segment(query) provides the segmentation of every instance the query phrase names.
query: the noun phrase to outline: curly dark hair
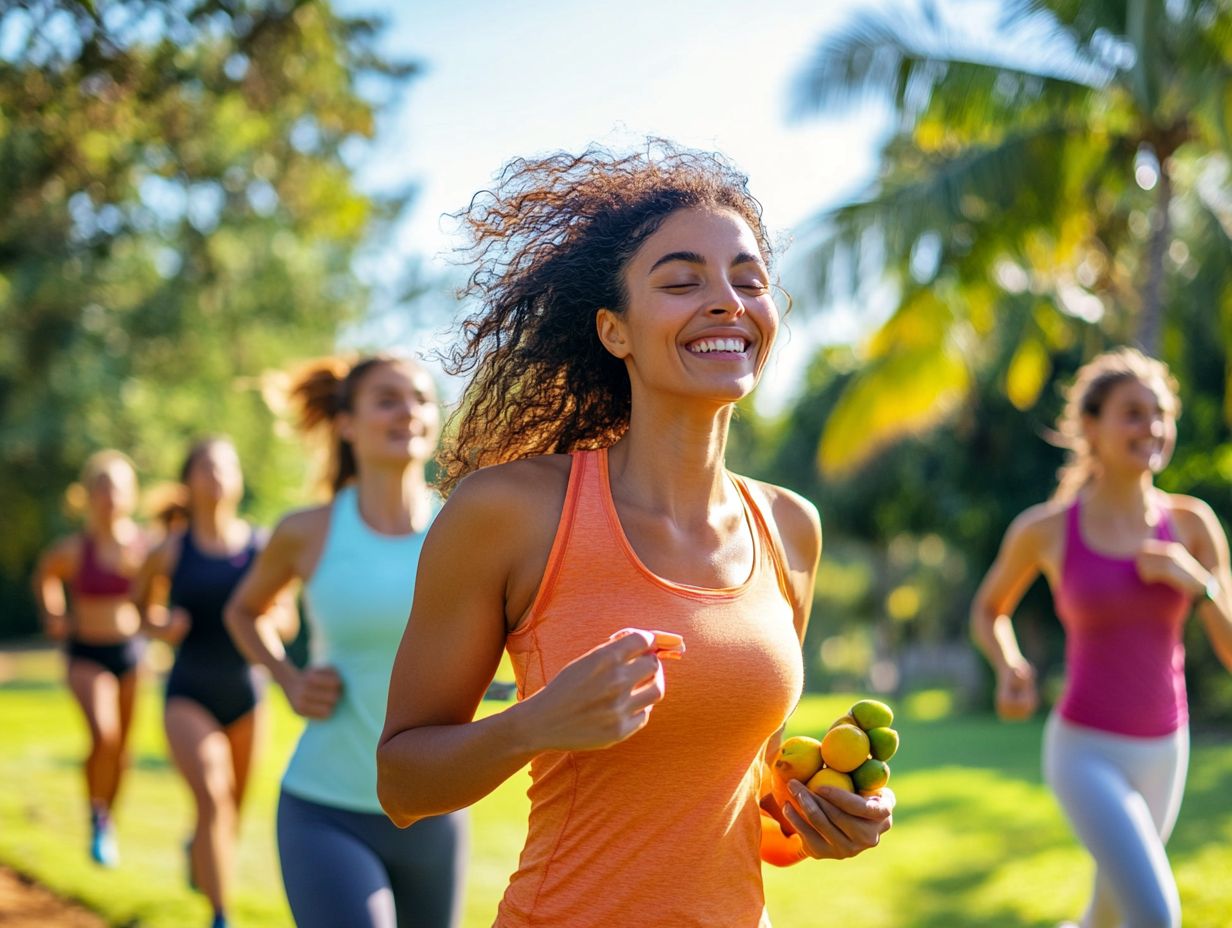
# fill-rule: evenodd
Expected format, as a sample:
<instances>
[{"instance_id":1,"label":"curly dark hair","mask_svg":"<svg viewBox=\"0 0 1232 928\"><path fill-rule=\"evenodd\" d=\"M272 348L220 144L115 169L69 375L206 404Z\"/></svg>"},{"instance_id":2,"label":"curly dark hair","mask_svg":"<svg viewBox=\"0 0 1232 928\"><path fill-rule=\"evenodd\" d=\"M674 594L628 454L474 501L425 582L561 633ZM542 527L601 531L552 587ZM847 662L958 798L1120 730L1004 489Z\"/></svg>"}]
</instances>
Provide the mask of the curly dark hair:
<instances>
[{"instance_id":1,"label":"curly dark hair","mask_svg":"<svg viewBox=\"0 0 1232 928\"><path fill-rule=\"evenodd\" d=\"M629 424L631 397L626 365L603 348L596 331L595 314L602 307L622 314L628 305L623 271L642 243L675 211L695 206L729 209L749 223L768 267L773 257L759 202L747 191L747 178L719 154L686 149L656 138L640 151L624 155L596 145L577 155L561 152L537 159L514 159L499 173L495 189L477 193L467 209L455 214L472 244L464 250L476 267L458 296L480 304L462 323L462 340L444 358L449 374L473 374L438 452L440 491L447 495L466 474L481 467L535 455L609 446L623 435Z\"/></svg>"}]
</instances>

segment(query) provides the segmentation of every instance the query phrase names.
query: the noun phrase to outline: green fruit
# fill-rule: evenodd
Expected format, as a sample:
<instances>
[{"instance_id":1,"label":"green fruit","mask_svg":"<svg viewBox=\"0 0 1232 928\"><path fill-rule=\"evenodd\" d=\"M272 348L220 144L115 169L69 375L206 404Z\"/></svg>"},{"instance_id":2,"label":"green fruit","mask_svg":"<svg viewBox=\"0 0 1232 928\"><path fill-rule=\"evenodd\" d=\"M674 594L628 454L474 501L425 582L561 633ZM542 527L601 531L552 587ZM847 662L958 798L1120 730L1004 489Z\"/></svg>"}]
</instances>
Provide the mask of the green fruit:
<instances>
[{"instance_id":1,"label":"green fruit","mask_svg":"<svg viewBox=\"0 0 1232 928\"><path fill-rule=\"evenodd\" d=\"M887 763L875 758L870 758L863 763L850 774L853 783L858 791L876 790L886 785L890 776L890 769Z\"/></svg>"},{"instance_id":2,"label":"green fruit","mask_svg":"<svg viewBox=\"0 0 1232 928\"><path fill-rule=\"evenodd\" d=\"M870 752L874 758L883 761L887 761L893 757L899 747L900 739L896 730L888 727L871 728L867 733L870 744Z\"/></svg>"},{"instance_id":3,"label":"green fruit","mask_svg":"<svg viewBox=\"0 0 1232 928\"><path fill-rule=\"evenodd\" d=\"M856 702L848 712L864 730L881 727L888 727L893 721L893 712L888 705L876 700L867 699Z\"/></svg>"}]
</instances>

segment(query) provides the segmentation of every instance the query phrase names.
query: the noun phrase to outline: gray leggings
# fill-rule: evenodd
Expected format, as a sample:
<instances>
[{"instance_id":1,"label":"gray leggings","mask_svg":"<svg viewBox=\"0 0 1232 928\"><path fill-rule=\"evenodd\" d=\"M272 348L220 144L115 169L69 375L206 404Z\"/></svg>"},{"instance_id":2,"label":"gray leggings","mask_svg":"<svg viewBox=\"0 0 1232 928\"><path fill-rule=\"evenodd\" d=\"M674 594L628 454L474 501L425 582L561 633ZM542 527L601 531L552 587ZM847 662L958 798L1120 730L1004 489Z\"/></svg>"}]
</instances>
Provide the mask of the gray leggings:
<instances>
[{"instance_id":1,"label":"gray leggings","mask_svg":"<svg viewBox=\"0 0 1232 928\"><path fill-rule=\"evenodd\" d=\"M1081 923L1086 928L1179 928L1181 921L1179 896L1164 848L1180 809L1189 758L1189 736L1186 727L1163 737L1143 738L1112 734L1069 723L1053 712L1045 728L1043 759L1044 776L1059 800L1077 836L1096 859L1096 876L1093 897Z\"/></svg>"},{"instance_id":2,"label":"gray leggings","mask_svg":"<svg viewBox=\"0 0 1232 928\"><path fill-rule=\"evenodd\" d=\"M299 798L284 791L280 795L277 816L277 835L283 882L296 925L305 928L454 928L460 924L463 876L467 850L467 815L464 811L421 820L406 829L399 829L382 814L348 811Z\"/></svg>"}]
</instances>

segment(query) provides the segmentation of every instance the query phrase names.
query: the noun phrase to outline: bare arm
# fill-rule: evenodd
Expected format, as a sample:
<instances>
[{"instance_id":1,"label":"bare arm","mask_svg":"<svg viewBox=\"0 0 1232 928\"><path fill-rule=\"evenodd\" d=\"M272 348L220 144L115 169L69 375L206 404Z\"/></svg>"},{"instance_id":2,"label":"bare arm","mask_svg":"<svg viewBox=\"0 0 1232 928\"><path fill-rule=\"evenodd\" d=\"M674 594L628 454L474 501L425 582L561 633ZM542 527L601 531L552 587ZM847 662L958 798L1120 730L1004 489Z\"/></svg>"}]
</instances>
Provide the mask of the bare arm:
<instances>
[{"instance_id":1,"label":"bare arm","mask_svg":"<svg viewBox=\"0 0 1232 928\"><path fill-rule=\"evenodd\" d=\"M51 639L62 640L68 634L68 602L66 594L66 587L75 572L79 556L79 542L74 536L60 540L46 550L40 558L36 566L33 579L33 591L44 631Z\"/></svg>"},{"instance_id":2,"label":"bare arm","mask_svg":"<svg viewBox=\"0 0 1232 928\"><path fill-rule=\"evenodd\" d=\"M817 795L794 780L789 789L792 798L780 812L781 819L789 824L800 840L800 855L817 859L846 859L876 846L882 835L891 828L895 796L887 787L880 795L865 797L843 790L825 788ZM820 521L816 508L802 497L781 488L761 485L770 497L773 528L780 536L788 567L788 581L798 637L803 644L812 606L816 575L822 548L822 535ZM781 843L772 832L763 831L762 857L769 862L781 864L774 856L782 853ZM779 734L770 740L777 753Z\"/></svg>"},{"instance_id":3,"label":"bare arm","mask_svg":"<svg viewBox=\"0 0 1232 928\"><path fill-rule=\"evenodd\" d=\"M287 658L284 642L298 625L298 621L288 622L284 617L286 613L296 613L290 590L305 572L303 564L306 548L319 546L328 525L328 510L313 510L290 515L281 521L229 599L224 610L224 622L237 647L249 661L266 667L285 692L294 710L306 718L328 718L341 695L341 681L334 668L322 666L300 670Z\"/></svg>"},{"instance_id":4,"label":"bare arm","mask_svg":"<svg viewBox=\"0 0 1232 928\"><path fill-rule=\"evenodd\" d=\"M1007 531L997 556L977 590L971 606L970 621L974 641L992 665L997 678L997 709L1003 719L1028 719L1038 705L1034 669L1021 652L1012 625L1011 614L1028 588L1041 572L1048 540L1048 510L1042 507L1034 507L1018 517Z\"/></svg>"},{"instance_id":5,"label":"bare arm","mask_svg":"<svg viewBox=\"0 0 1232 928\"><path fill-rule=\"evenodd\" d=\"M1172 506L1178 518L1178 528L1183 528L1185 543L1150 540L1144 543L1135 561L1139 574L1146 582L1164 582L1195 599L1197 614L1217 656L1226 668L1232 671L1232 573L1229 568L1229 551L1227 538L1217 517L1207 504L1193 497L1172 496ZM1207 585L1213 579L1215 583L1214 599L1206 598Z\"/></svg>"},{"instance_id":6,"label":"bare arm","mask_svg":"<svg viewBox=\"0 0 1232 928\"><path fill-rule=\"evenodd\" d=\"M662 670L651 640L634 634L601 645L567 665L543 689L496 715L475 721L474 715L500 661L508 623L506 589L519 586L531 540L543 537L534 529L556 526L564 485L545 490L545 479L523 480L534 463L519 462L474 473L458 487L430 529L420 560L411 615L392 672L386 722L377 753L379 798L390 819L403 828L419 818L464 807L484 797L544 750L593 750L624 740L646 724L650 708L663 697ZM538 576L546 559L546 549L538 555Z\"/></svg>"},{"instance_id":7,"label":"bare arm","mask_svg":"<svg viewBox=\"0 0 1232 928\"><path fill-rule=\"evenodd\" d=\"M133 582L132 596L139 613L143 632L151 637L165 641L174 646L185 636L190 621L182 609L169 609L167 605L171 574L178 559L180 548L180 534L173 534L166 538L150 552Z\"/></svg>"},{"instance_id":8,"label":"bare arm","mask_svg":"<svg viewBox=\"0 0 1232 928\"><path fill-rule=\"evenodd\" d=\"M1218 519L1208 506L1202 504L1199 511L1205 530L1205 537L1199 559L1208 572L1217 581L1218 591L1213 601L1205 598L1199 601L1197 610L1213 649L1224 667L1232 672L1232 570L1230 564L1228 540Z\"/></svg>"}]
</instances>

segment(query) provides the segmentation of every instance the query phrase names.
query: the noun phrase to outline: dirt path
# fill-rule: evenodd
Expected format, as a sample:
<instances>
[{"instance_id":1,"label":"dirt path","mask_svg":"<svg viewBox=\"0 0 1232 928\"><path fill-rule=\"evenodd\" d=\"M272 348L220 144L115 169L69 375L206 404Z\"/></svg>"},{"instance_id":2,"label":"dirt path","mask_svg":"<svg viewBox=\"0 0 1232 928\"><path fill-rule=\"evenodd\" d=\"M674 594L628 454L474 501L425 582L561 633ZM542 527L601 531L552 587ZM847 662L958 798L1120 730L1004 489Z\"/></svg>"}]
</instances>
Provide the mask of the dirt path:
<instances>
[{"instance_id":1,"label":"dirt path","mask_svg":"<svg viewBox=\"0 0 1232 928\"><path fill-rule=\"evenodd\" d=\"M101 917L85 908L62 899L48 890L6 867L0 867L0 923L7 928L106 928L106 923Z\"/></svg>"}]
</instances>

